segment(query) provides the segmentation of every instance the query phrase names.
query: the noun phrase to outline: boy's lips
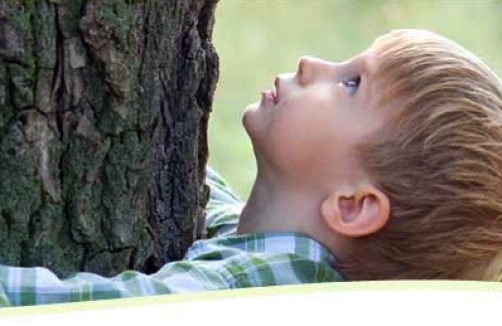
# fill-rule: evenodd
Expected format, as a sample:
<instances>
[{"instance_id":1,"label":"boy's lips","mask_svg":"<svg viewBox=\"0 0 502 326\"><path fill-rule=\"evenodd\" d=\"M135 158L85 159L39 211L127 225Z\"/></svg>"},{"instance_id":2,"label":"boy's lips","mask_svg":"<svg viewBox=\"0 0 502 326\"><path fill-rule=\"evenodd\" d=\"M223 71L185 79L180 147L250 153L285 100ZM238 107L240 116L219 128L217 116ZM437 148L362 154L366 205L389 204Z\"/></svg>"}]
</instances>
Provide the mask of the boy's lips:
<instances>
[{"instance_id":1,"label":"boy's lips","mask_svg":"<svg viewBox=\"0 0 502 326\"><path fill-rule=\"evenodd\" d=\"M280 79L276 78L275 83L275 89L270 89L263 91L262 92L262 101L272 106L276 106L279 102L279 80Z\"/></svg>"},{"instance_id":2,"label":"boy's lips","mask_svg":"<svg viewBox=\"0 0 502 326\"><path fill-rule=\"evenodd\" d=\"M276 98L275 94L273 90L264 90L266 91L262 91L262 102L266 104L268 106L275 106L276 104Z\"/></svg>"},{"instance_id":3,"label":"boy's lips","mask_svg":"<svg viewBox=\"0 0 502 326\"><path fill-rule=\"evenodd\" d=\"M274 82L275 88L274 96L275 100L275 104L278 104L280 101L279 91L280 81L279 77L277 77Z\"/></svg>"}]
</instances>

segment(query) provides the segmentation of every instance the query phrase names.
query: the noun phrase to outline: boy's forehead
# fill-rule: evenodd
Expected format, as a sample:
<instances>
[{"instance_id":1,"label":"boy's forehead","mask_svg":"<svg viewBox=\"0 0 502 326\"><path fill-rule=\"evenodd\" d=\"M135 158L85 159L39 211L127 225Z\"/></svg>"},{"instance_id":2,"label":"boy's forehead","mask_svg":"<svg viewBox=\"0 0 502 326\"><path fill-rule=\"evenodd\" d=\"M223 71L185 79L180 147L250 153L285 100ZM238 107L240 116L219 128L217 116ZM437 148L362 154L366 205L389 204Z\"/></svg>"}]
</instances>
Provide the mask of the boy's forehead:
<instances>
[{"instance_id":1,"label":"boy's forehead","mask_svg":"<svg viewBox=\"0 0 502 326\"><path fill-rule=\"evenodd\" d=\"M374 42L369 48L363 51L355 57L355 60L359 60L365 64L365 76L367 84L367 90L365 95L367 103L380 112L385 118L389 118L396 111L399 106L399 99L385 98L386 87L382 84L382 80L379 75L380 74L379 69L380 63L379 50Z\"/></svg>"},{"instance_id":2,"label":"boy's forehead","mask_svg":"<svg viewBox=\"0 0 502 326\"><path fill-rule=\"evenodd\" d=\"M377 71L378 61L377 63L376 51L372 46L362 51L345 61L344 64L348 65L353 67L348 70L357 70L362 74L366 75L370 77L374 75Z\"/></svg>"},{"instance_id":3,"label":"boy's forehead","mask_svg":"<svg viewBox=\"0 0 502 326\"><path fill-rule=\"evenodd\" d=\"M372 83L376 82L376 80L378 69L378 64L379 66L378 60L377 53L376 49L372 46L364 50L350 59L355 65L359 67L359 69L366 79L368 79Z\"/></svg>"}]
</instances>

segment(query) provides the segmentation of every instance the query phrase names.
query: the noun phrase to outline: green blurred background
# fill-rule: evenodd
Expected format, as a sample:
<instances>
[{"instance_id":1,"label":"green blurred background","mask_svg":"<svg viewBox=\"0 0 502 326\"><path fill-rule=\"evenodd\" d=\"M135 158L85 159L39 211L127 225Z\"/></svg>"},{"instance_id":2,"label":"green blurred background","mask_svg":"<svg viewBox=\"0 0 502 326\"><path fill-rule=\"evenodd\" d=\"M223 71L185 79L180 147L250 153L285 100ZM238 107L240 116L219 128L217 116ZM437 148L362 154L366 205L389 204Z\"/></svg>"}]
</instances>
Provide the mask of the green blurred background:
<instances>
[{"instance_id":1,"label":"green blurred background","mask_svg":"<svg viewBox=\"0 0 502 326\"><path fill-rule=\"evenodd\" d=\"M306 54L336 61L343 60L365 49L374 38L392 29L401 28L419 28L433 30L454 40L468 48L486 61L497 72L502 71L502 1L469 1L465 0L435 1L422 0L410 1L393 1L307 0L220 0L217 8L214 35L214 42L220 58L220 78L215 96L209 131L210 158L209 163L221 173L241 198L245 199L249 193L256 168L251 145L241 124L241 114L246 105L259 100L261 90L271 87L276 75L282 72L294 71L299 57Z\"/></svg>"}]
</instances>

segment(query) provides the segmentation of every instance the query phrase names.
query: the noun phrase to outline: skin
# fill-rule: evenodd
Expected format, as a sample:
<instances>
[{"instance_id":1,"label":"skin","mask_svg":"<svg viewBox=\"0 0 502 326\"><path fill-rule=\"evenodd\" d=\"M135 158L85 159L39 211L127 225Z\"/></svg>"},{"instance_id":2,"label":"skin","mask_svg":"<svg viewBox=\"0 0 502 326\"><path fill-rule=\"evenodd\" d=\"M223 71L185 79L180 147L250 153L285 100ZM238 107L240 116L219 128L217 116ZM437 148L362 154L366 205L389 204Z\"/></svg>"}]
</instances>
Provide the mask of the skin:
<instances>
[{"instance_id":1,"label":"skin","mask_svg":"<svg viewBox=\"0 0 502 326\"><path fill-rule=\"evenodd\" d=\"M238 227L238 233L253 233L277 231L302 233L322 243L339 259L344 259L354 253L356 238L378 231L388 221L389 205L387 197L373 185L362 167L354 150L368 135L385 127L388 110L377 106L378 87L374 74L376 64L371 48L344 62L336 63L312 57L304 57L300 59L296 72L278 75L275 82L275 90L264 91L260 102L249 105L243 113L243 125L251 140L257 163L257 175L250 196L243 210Z\"/></svg>"}]
</instances>

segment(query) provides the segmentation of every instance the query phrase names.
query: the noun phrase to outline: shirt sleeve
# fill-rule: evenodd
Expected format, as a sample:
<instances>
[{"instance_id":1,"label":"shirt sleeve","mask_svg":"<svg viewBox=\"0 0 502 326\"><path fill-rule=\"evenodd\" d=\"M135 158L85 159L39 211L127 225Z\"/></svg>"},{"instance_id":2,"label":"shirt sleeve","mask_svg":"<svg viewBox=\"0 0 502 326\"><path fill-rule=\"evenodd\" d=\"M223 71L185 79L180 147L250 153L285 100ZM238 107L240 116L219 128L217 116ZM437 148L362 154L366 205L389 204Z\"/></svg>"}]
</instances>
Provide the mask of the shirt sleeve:
<instances>
[{"instance_id":1,"label":"shirt sleeve","mask_svg":"<svg viewBox=\"0 0 502 326\"><path fill-rule=\"evenodd\" d=\"M221 273L221 269L216 266L219 262L195 261L188 260L166 264L155 274L147 275L134 271L126 271L112 278L108 278L90 273L79 273L72 277L62 280L49 270L41 267L28 268L0 265L0 306L20 306L106 299L153 295L172 293L223 289L229 287L228 281ZM210 200L206 208L207 216L206 224L208 235L212 237L235 233L239 215L243 204L226 184L219 174L209 168L206 180L211 189Z\"/></svg>"},{"instance_id":2,"label":"shirt sleeve","mask_svg":"<svg viewBox=\"0 0 502 326\"><path fill-rule=\"evenodd\" d=\"M133 271L126 271L112 278L108 278L89 273L79 273L72 277L64 280L60 279L48 269L39 267L30 268L14 267L0 265L0 307L11 306L22 306L108 299L138 296L145 296L172 293L214 290L228 288L228 283L210 262L182 261L167 264L155 274L148 275Z\"/></svg>"},{"instance_id":3,"label":"shirt sleeve","mask_svg":"<svg viewBox=\"0 0 502 326\"><path fill-rule=\"evenodd\" d=\"M235 234L237 227L239 217L244 204L232 190L218 173L209 167L206 169L206 182L210 189L210 198L206 208L206 225L207 237L211 238Z\"/></svg>"}]
</instances>

